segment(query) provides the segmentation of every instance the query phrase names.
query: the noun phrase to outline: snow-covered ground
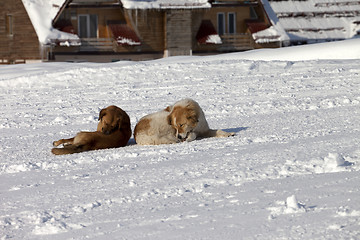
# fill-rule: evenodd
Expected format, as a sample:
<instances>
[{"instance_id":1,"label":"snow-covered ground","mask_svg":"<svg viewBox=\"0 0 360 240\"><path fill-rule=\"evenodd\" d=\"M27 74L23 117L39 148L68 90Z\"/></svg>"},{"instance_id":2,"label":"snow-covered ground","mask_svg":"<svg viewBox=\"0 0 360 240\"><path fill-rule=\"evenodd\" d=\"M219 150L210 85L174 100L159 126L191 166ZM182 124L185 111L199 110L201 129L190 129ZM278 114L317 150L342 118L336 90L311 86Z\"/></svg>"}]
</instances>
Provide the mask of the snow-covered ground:
<instances>
[{"instance_id":1,"label":"snow-covered ground","mask_svg":"<svg viewBox=\"0 0 360 240\"><path fill-rule=\"evenodd\" d=\"M360 239L360 39L343 42L300 47L203 57L177 57L145 62L122 62L107 64L92 64L48 63L0 67L0 239L250 239ZM191 97L200 103L211 127L237 132L234 137L205 139L173 145L137 146L132 138L127 147L60 156L51 155L53 140L72 136L81 130L96 130L99 109L114 104L122 108L131 116L132 128L143 115L160 110L184 97ZM298 60L296 52L300 53L304 60Z\"/></svg>"}]
</instances>

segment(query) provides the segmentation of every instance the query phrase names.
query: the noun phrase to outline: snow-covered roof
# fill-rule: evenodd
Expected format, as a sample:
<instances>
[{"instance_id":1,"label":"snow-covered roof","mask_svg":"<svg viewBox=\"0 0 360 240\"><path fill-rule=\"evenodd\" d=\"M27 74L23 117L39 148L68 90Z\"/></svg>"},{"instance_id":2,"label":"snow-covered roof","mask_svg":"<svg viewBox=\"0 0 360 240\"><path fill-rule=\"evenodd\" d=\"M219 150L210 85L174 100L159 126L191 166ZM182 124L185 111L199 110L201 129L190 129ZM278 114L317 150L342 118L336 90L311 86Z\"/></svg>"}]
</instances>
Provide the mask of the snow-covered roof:
<instances>
[{"instance_id":1,"label":"snow-covered roof","mask_svg":"<svg viewBox=\"0 0 360 240\"><path fill-rule=\"evenodd\" d=\"M271 7L269 2L267 1L269 0L261 0L261 1L269 19L272 25L271 27L261 31L252 34L253 38L254 39L256 43L260 43L279 42L288 42L290 39L279 20L276 14Z\"/></svg>"},{"instance_id":2,"label":"snow-covered roof","mask_svg":"<svg viewBox=\"0 0 360 240\"><path fill-rule=\"evenodd\" d=\"M278 19L279 25L281 25L292 41L296 41L300 40L304 41L329 40L347 39L355 36L360 30L360 5L359 0L317 0L291 1L270 1L271 7Z\"/></svg>"},{"instance_id":3,"label":"snow-covered roof","mask_svg":"<svg viewBox=\"0 0 360 240\"><path fill-rule=\"evenodd\" d=\"M211 6L209 2L208 4L208 0L121 0L122 4L123 4L124 8L129 9L186 9L191 8L189 9L198 8L210 8Z\"/></svg>"},{"instance_id":4,"label":"snow-covered roof","mask_svg":"<svg viewBox=\"0 0 360 240\"><path fill-rule=\"evenodd\" d=\"M22 0L24 6L26 10L34 28L38 37L40 43L44 45L49 44L55 41L60 42L61 45L67 45L78 44L79 37L73 34L60 31L56 29L52 26L52 21L60 10L61 6L65 3L66 0Z\"/></svg>"}]
</instances>

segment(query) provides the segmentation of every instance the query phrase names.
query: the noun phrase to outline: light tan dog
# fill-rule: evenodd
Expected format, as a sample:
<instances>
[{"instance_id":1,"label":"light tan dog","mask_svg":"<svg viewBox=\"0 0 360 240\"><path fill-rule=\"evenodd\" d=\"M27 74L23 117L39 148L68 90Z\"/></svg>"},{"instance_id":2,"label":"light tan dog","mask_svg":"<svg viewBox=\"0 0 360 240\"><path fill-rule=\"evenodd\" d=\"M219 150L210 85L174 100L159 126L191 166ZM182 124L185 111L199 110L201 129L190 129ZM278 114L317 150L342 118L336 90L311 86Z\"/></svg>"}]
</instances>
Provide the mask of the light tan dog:
<instances>
[{"instance_id":1,"label":"light tan dog","mask_svg":"<svg viewBox=\"0 0 360 240\"><path fill-rule=\"evenodd\" d=\"M137 144L145 145L170 144L185 141L192 141L197 138L216 137L227 137L232 136L236 133L230 133L220 130L216 130L210 129L206 120L204 113L198 103L191 99L183 99L161 111L144 116L137 124L134 131L134 137Z\"/></svg>"},{"instance_id":2,"label":"light tan dog","mask_svg":"<svg viewBox=\"0 0 360 240\"><path fill-rule=\"evenodd\" d=\"M96 150L101 149L121 147L126 145L131 136L132 132L131 130L130 119L127 113L120 108L112 105L108 107L101 110L99 116L99 121L96 132L80 132L73 138L65 139L61 139L52 143L55 147L62 144L65 146L62 148L53 148L52 153L57 155L77 153L85 151Z\"/></svg>"}]
</instances>

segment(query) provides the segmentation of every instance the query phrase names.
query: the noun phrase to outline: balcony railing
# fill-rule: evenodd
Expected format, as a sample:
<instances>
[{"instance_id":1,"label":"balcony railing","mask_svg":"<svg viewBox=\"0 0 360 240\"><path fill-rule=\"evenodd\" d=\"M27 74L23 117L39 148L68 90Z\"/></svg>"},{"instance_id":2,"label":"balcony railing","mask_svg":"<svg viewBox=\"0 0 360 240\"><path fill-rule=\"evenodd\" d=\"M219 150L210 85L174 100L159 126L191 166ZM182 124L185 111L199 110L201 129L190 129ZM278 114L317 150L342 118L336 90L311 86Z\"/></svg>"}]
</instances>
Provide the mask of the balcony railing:
<instances>
[{"instance_id":1,"label":"balcony railing","mask_svg":"<svg viewBox=\"0 0 360 240\"><path fill-rule=\"evenodd\" d=\"M243 34L231 34L221 35L222 43L220 49L222 51L237 51L254 49L253 42L250 34L245 33Z\"/></svg>"},{"instance_id":2,"label":"balcony railing","mask_svg":"<svg viewBox=\"0 0 360 240\"><path fill-rule=\"evenodd\" d=\"M242 33L244 34L231 34L221 35L222 44L217 45L220 51L240 51L254 49L253 42L252 38L250 34ZM117 45L113 38L81 38L81 45L79 49L82 52L117 52Z\"/></svg>"},{"instance_id":3,"label":"balcony railing","mask_svg":"<svg viewBox=\"0 0 360 240\"><path fill-rule=\"evenodd\" d=\"M98 51L102 52L106 52L113 51L114 49L113 39L111 38L81 38L81 42L80 51L89 52L98 52Z\"/></svg>"}]
</instances>

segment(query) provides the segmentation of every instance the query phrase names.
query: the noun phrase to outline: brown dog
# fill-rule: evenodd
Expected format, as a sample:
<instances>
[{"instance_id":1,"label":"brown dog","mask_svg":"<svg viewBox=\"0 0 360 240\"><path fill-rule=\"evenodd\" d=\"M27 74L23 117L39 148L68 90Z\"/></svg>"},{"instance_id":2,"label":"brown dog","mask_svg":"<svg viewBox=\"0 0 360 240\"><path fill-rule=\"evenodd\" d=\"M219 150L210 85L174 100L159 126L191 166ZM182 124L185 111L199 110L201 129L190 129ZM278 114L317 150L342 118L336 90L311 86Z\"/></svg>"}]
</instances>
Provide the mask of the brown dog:
<instances>
[{"instance_id":1,"label":"brown dog","mask_svg":"<svg viewBox=\"0 0 360 240\"><path fill-rule=\"evenodd\" d=\"M99 121L96 132L79 132L74 138L66 139L61 139L52 143L55 147L62 144L65 146L62 148L53 148L52 153L57 155L77 153L85 151L96 150L100 149L113 148L125 146L130 138L132 133L131 128L130 119L127 113L120 108L113 105L108 107L101 110L99 116Z\"/></svg>"}]
</instances>

